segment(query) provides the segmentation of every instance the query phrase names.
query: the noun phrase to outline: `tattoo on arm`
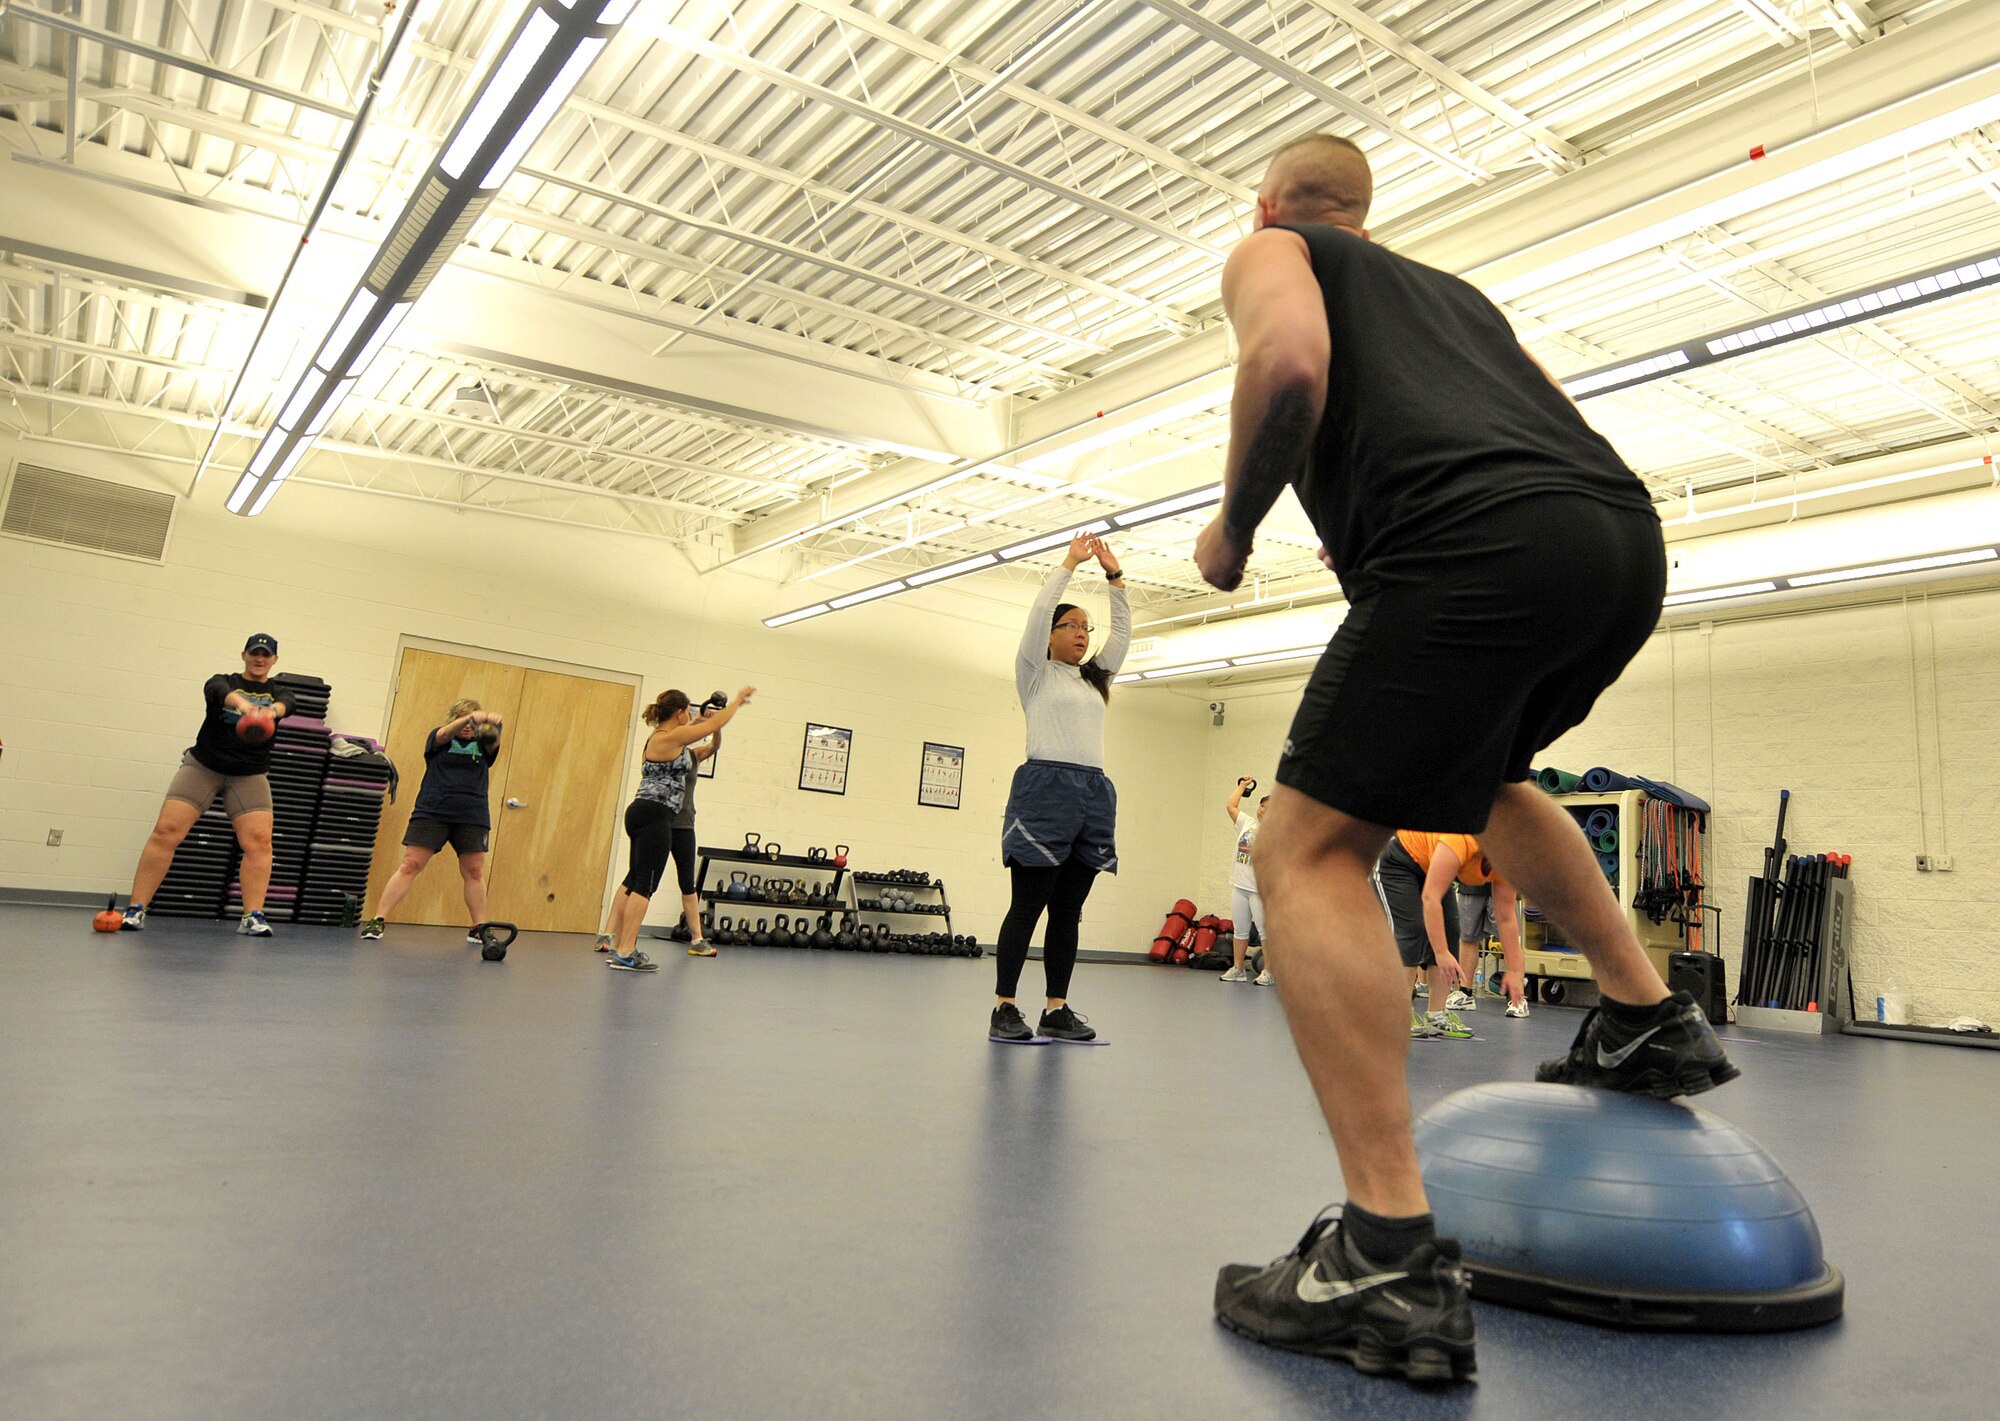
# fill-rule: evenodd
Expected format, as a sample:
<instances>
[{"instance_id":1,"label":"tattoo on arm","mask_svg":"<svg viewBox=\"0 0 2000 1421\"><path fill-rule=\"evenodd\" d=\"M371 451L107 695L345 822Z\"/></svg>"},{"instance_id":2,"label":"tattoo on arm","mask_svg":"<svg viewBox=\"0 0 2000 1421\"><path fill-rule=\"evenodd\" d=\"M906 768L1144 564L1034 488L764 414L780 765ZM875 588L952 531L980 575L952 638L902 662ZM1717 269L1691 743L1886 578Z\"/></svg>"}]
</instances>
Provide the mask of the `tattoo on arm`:
<instances>
[{"instance_id":1,"label":"tattoo on arm","mask_svg":"<svg viewBox=\"0 0 2000 1421\"><path fill-rule=\"evenodd\" d=\"M1282 390L1275 394L1253 437L1224 506L1224 528L1231 538L1240 543L1249 543L1258 525L1293 478L1305 455L1316 419L1307 394L1300 390Z\"/></svg>"}]
</instances>

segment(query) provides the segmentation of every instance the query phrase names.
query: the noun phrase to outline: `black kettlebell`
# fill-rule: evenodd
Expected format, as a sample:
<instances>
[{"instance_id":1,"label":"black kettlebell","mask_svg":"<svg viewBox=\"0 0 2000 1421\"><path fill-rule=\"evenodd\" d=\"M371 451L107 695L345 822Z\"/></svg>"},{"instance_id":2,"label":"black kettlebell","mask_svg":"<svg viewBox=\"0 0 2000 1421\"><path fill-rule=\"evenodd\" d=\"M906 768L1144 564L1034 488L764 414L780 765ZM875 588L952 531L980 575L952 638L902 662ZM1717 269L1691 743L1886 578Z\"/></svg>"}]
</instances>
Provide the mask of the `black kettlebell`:
<instances>
[{"instance_id":1,"label":"black kettlebell","mask_svg":"<svg viewBox=\"0 0 2000 1421\"><path fill-rule=\"evenodd\" d=\"M757 927L751 934L752 945L759 947L770 946L771 936L766 920L760 918L757 923ZM781 914L777 920L781 930L784 924L784 918Z\"/></svg>"},{"instance_id":2,"label":"black kettlebell","mask_svg":"<svg viewBox=\"0 0 2000 1421\"><path fill-rule=\"evenodd\" d=\"M768 859L774 862L779 860L782 852L782 846L776 842L769 842L764 845L764 852Z\"/></svg>"},{"instance_id":3,"label":"black kettlebell","mask_svg":"<svg viewBox=\"0 0 2000 1421\"><path fill-rule=\"evenodd\" d=\"M966 944L968 955L974 958L984 957L984 950L975 935L968 934L966 938Z\"/></svg>"},{"instance_id":4,"label":"black kettlebell","mask_svg":"<svg viewBox=\"0 0 2000 1421\"><path fill-rule=\"evenodd\" d=\"M758 833L750 832L745 835L743 851L746 855L759 855L762 851L760 845L761 837Z\"/></svg>"},{"instance_id":5,"label":"black kettlebell","mask_svg":"<svg viewBox=\"0 0 2000 1421\"><path fill-rule=\"evenodd\" d=\"M825 849L816 846L808 848L805 855L808 864L816 866L824 862L827 856Z\"/></svg>"},{"instance_id":6,"label":"black kettlebell","mask_svg":"<svg viewBox=\"0 0 2000 1421\"><path fill-rule=\"evenodd\" d=\"M482 959L493 963L505 959L508 946L518 937L518 929L515 924L508 922L493 921L475 924L469 932L480 939Z\"/></svg>"},{"instance_id":7,"label":"black kettlebell","mask_svg":"<svg viewBox=\"0 0 2000 1421\"><path fill-rule=\"evenodd\" d=\"M851 919L844 919L842 927L836 935L837 946L842 950L856 951L860 945L858 936Z\"/></svg>"},{"instance_id":8,"label":"black kettlebell","mask_svg":"<svg viewBox=\"0 0 2000 1421\"><path fill-rule=\"evenodd\" d=\"M812 934L812 944L815 949L830 950L837 946L837 938L831 930L827 919L822 917Z\"/></svg>"}]
</instances>

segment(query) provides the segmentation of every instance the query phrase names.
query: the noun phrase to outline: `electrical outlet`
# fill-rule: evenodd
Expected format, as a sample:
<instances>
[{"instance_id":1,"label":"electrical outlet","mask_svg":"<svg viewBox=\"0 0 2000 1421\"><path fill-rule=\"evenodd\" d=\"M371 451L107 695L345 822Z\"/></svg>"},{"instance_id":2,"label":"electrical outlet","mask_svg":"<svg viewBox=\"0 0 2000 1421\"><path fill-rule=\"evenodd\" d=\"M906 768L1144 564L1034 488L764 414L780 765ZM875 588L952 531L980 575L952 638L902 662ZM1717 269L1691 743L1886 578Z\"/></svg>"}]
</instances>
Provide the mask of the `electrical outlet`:
<instances>
[{"instance_id":1,"label":"electrical outlet","mask_svg":"<svg viewBox=\"0 0 2000 1421\"><path fill-rule=\"evenodd\" d=\"M46 845L52 847L61 847L64 831L59 828L53 828L48 831Z\"/></svg>"}]
</instances>

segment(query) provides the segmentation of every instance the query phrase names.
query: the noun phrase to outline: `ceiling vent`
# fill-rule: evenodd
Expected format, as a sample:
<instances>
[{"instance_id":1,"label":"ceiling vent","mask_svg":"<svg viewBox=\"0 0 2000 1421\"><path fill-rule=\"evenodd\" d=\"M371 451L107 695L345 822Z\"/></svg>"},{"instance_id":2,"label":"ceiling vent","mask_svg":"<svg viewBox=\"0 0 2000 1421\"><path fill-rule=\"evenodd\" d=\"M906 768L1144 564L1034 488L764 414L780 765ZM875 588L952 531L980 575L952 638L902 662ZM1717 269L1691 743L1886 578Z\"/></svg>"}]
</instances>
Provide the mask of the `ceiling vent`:
<instances>
[{"instance_id":1,"label":"ceiling vent","mask_svg":"<svg viewBox=\"0 0 2000 1421\"><path fill-rule=\"evenodd\" d=\"M161 563L177 500L171 493L143 489L23 462L16 466L7 493L4 514L0 514L0 532L48 543Z\"/></svg>"},{"instance_id":2,"label":"ceiling vent","mask_svg":"<svg viewBox=\"0 0 2000 1421\"><path fill-rule=\"evenodd\" d=\"M488 389L482 382L457 387L449 406L452 413L472 417L497 417L497 407Z\"/></svg>"}]
</instances>

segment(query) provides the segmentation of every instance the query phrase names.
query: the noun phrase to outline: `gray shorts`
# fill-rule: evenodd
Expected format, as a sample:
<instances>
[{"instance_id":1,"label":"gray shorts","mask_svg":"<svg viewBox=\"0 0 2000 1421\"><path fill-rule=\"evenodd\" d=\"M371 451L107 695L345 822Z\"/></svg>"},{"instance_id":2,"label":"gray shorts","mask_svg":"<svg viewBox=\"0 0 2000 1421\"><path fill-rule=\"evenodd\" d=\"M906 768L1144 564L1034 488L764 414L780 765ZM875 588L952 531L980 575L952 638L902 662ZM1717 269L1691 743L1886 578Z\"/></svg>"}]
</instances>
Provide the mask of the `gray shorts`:
<instances>
[{"instance_id":1,"label":"gray shorts","mask_svg":"<svg viewBox=\"0 0 2000 1421\"><path fill-rule=\"evenodd\" d=\"M166 792L166 799L187 802L203 812L211 804L218 789L223 793L226 812L232 820L253 812L273 812L273 801L268 775L227 775L209 768L196 760L191 751L187 751Z\"/></svg>"},{"instance_id":2,"label":"gray shorts","mask_svg":"<svg viewBox=\"0 0 2000 1421\"><path fill-rule=\"evenodd\" d=\"M1422 892L1426 874L1396 840L1392 838L1376 866L1375 880L1390 920L1403 967L1419 969L1436 965L1436 958L1424 924ZM1456 882L1445 893L1442 909L1447 930L1460 918L1460 908Z\"/></svg>"},{"instance_id":3,"label":"gray shorts","mask_svg":"<svg viewBox=\"0 0 2000 1421\"><path fill-rule=\"evenodd\" d=\"M1476 888L1459 885L1459 941L1483 944L1491 937L1499 935L1490 886Z\"/></svg>"}]
</instances>

